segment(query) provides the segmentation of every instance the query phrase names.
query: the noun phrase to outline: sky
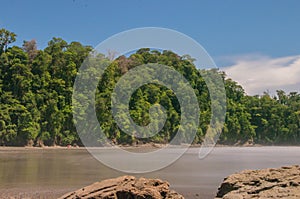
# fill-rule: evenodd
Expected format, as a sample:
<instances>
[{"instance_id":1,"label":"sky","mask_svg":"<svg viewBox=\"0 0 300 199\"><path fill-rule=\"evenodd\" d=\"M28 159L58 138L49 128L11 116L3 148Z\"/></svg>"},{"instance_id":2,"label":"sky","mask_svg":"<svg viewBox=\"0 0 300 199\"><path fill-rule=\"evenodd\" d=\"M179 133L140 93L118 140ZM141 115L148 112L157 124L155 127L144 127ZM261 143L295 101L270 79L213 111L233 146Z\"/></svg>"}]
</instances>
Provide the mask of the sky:
<instances>
[{"instance_id":1,"label":"sky","mask_svg":"<svg viewBox=\"0 0 300 199\"><path fill-rule=\"evenodd\" d=\"M0 27L14 32L18 35L16 45L22 45L24 40L37 39L38 47L42 49L46 47L49 40L53 37L60 37L69 42L78 41L86 45L95 46L112 35L134 28L149 27L160 27L172 29L184 33L202 45L215 61L218 67L226 72L228 76L243 86L248 95L261 94L265 91L272 93L281 88L287 92L294 91L300 91L300 38L300 1L267 0L240 1L236 0L212 0L204 1L196 0L192 1L176 0L118 0L45 0L41 1L37 0L1 0Z\"/></svg>"}]
</instances>

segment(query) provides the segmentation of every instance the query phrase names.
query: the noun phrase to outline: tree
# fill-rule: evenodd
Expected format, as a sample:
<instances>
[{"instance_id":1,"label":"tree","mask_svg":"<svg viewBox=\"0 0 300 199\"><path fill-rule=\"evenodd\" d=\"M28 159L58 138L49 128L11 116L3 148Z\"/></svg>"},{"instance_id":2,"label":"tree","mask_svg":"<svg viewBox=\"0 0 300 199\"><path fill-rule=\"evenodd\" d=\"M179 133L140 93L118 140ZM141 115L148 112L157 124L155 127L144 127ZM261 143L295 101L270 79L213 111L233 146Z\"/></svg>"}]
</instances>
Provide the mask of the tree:
<instances>
[{"instance_id":1,"label":"tree","mask_svg":"<svg viewBox=\"0 0 300 199\"><path fill-rule=\"evenodd\" d=\"M226 118L223 132L220 139L220 143L229 144L257 143L264 144L300 144L300 94L296 92L286 93L279 89L276 96L271 96L266 91L263 95L251 96L246 95L242 86L233 80L226 77L225 73L217 69L201 70L197 69L192 58L188 55L181 56L169 50L160 51L143 48L128 56L120 56L113 60L115 53L109 53L108 58L101 54L94 54L88 60L88 64L109 64L99 82L95 97L96 114L101 127L106 136L118 144L131 144L135 142L152 142L167 143L174 137L179 129L185 130L180 124L182 118L180 104L174 92L166 87L154 83L141 86L132 95L128 104L120 105L119 109L129 105L129 113L131 118L137 125L144 126L152 123L154 128L158 127L160 122L156 119L160 114L159 110L149 113L150 107L157 104L163 105L167 117L164 125L160 132L149 138L137 138L138 131L131 135L126 134L124 129L118 127L111 113L112 92L122 76L132 69L142 64L155 63L166 65L171 67L183 75L194 90L199 103L200 111L199 126L193 143L201 143L206 132L210 133L211 129L209 126L213 110L215 114L223 114L223 106L209 99L211 93L220 92L216 87L212 86L208 89L207 84L204 80L204 74L213 78L213 75L221 75L225 83L226 97L222 103L227 103ZM80 140L75 128L72 111L72 103L79 103L80 99L87 99L88 91L72 102L73 85L79 68L92 50L91 46L85 46L78 42L69 43L60 38L53 38L44 50L37 50L35 40L25 41L21 49L17 46L7 47L15 40L16 34L1 28L0 33L0 145L64 145L76 143L80 145ZM91 81L99 72L96 67L90 67L89 76L83 77ZM187 131L183 131L178 142L186 142L189 138ZM189 101L189 96L182 91L185 101ZM77 109L78 114L82 115L87 109L82 110ZM100 140L94 139L93 143L97 144ZM191 113L192 107L185 110ZM167 78L169 74L160 74ZM124 117L122 113L116 117ZM213 121L217 126L219 121ZM87 127L91 126L87 121ZM126 125L125 129L131 129Z\"/></svg>"},{"instance_id":2,"label":"tree","mask_svg":"<svg viewBox=\"0 0 300 199\"><path fill-rule=\"evenodd\" d=\"M36 57L38 53L36 40L32 39L34 40L27 41L24 41L23 44L23 49L28 55L30 61L33 61L35 57Z\"/></svg>"},{"instance_id":3,"label":"tree","mask_svg":"<svg viewBox=\"0 0 300 199\"><path fill-rule=\"evenodd\" d=\"M16 36L18 36L14 33L7 30L3 28L1 29L0 30L0 55L5 51L7 50L8 45L16 41Z\"/></svg>"}]
</instances>

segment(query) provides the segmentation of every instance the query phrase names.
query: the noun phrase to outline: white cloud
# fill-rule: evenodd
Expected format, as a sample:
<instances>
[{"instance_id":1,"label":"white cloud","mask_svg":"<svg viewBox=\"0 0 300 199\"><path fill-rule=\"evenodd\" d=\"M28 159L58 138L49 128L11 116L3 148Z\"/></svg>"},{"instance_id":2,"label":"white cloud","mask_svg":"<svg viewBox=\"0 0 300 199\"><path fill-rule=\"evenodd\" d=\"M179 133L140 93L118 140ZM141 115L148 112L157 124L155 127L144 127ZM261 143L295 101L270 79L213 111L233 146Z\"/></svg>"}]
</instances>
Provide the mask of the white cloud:
<instances>
[{"instance_id":1,"label":"white cloud","mask_svg":"<svg viewBox=\"0 0 300 199\"><path fill-rule=\"evenodd\" d=\"M228 66L221 68L221 70L225 71L227 75L235 81L242 85L246 92L251 95L261 94L265 91L269 91L271 94L275 94L277 90L281 89L287 92L295 91L300 92L300 55L276 58L267 57L267 56L256 55L252 55L234 56L225 58L226 61L232 63Z\"/></svg>"}]
</instances>

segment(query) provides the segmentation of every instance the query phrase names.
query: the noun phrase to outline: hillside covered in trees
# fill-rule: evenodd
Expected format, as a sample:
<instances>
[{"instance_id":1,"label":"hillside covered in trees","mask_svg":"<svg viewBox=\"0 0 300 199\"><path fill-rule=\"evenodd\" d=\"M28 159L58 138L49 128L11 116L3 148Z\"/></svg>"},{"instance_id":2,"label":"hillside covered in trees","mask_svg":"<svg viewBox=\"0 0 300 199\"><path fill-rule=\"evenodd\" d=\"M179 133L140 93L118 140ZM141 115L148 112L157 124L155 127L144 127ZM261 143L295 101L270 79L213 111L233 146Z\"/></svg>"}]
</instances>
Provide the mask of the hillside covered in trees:
<instances>
[{"instance_id":1,"label":"hillside covered in trees","mask_svg":"<svg viewBox=\"0 0 300 199\"><path fill-rule=\"evenodd\" d=\"M74 125L72 110L72 98L73 86L77 72L84 60L93 49L89 46L85 46L77 42L68 43L60 38L53 38L45 49L38 50L35 40L25 41L23 46L11 46L16 39L16 34L1 28L0 33L0 145L11 146L31 146L81 144L80 139ZM222 144L242 144L247 142L261 144L291 144L295 145L300 143L300 94L293 92L287 94L279 89L276 96L271 96L267 93L257 96L247 96L240 85L232 79L227 78L225 72L217 71L223 77L225 85L227 98L227 108L225 125L219 141ZM168 50L160 51L143 48L128 56L120 56L108 67L99 83L98 90L96 94L96 109L97 116L104 133L116 144L130 144L138 139L122 132L115 123L110 109L111 105L111 94L119 78L128 71L138 65L149 63L158 63L173 67L187 79L194 90L199 102L200 112L200 123L194 143L201 143L210 121L211 113L211 108L208 89L200 73L189 56L180 56ZM145 138L140 141L147 142L167 143L173 137L180 125L180 106L176 97L172 91L160 85L150 84L141 87L132 95L129 106L131 117L138 124L142 126L149 124L149 108L156 103L161 104L167 111L167 120L162 130L156 135L150 138Z\"/></svg>"}]
</instances>

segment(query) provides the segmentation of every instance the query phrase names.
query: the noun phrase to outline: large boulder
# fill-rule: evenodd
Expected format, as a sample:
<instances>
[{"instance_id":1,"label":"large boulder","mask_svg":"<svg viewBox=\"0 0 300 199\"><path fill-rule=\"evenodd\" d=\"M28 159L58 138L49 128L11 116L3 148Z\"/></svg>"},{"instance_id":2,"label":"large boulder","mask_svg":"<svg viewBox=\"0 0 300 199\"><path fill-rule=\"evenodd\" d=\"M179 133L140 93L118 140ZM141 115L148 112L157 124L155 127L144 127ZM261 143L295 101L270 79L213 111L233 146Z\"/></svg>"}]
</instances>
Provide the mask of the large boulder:
<instances>
[{"instance_id":1,"label":"large boulder","mask_svg":"<svg viewBox=\"0 0 300 199\"><path fill-rule=\"evenodd\" d=\"M249 170L242 171L242 172L231 175L229 177L225 178L219 189L217 194L217 198L230 199L256 199L260 198L262 199L273 198L296 199L300 198L300 168L297 164L296 166L283 167L276 169Z\"/></svg>"},{"instance_id":2,"label":"large boulder","mask_svg":"<svg viewBox=\"0 0 300 199\"><path fill-rule=\"evenodd\" d=\"M183 199L184 197L174 191L170 190L168 182L157 179L150 179L140 178L138 179L132 176L124 176L116 178L106 180L99 182L97 182L91 185L85 187L73 192L68 193L58 199L101 199L161 199L172 199L170 198L179 199Z\"/></svg>"}]
</instances>

